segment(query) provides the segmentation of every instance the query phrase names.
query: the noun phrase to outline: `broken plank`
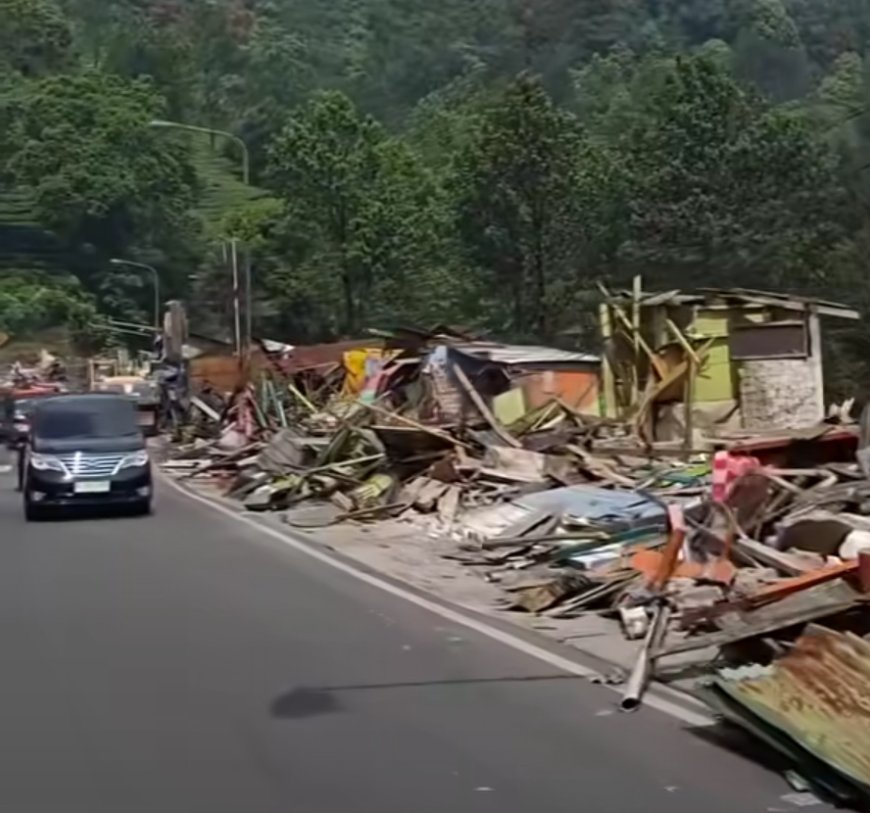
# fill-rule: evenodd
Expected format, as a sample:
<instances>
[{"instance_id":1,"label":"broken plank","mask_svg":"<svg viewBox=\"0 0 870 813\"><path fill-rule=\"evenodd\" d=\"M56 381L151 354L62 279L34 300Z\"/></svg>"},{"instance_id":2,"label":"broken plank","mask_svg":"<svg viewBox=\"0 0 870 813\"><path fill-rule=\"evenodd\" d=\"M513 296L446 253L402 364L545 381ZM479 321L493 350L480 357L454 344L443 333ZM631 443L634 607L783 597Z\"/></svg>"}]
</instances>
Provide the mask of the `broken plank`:
<instances>
[{"instance_id":1,"label":"broken plank","mask_svg":"<svg viewBox=\"0 0 870 813\"><path fill-rule=\"evenodd\" d=\"M438 501L449 485L426 477L426 481L417 494L413 502L414 507L425 514L434 510Z\"/></svg>"},{"instance_id":2,"label":"broken plank","mask_svg":"<svg viewBox=\"0 0 870 813\"><path fill-rule=\"evenodd\" d=\"M494 538L499 539L522 537L532 531L539 528L539 526L545 525L548 533L558 522L558 518L549 511L533 510L520 520L511 524ZM550 523L555 519L552 525Z\"/></svg>"},{"instance_id":3,"label":"broken plank","mask_svg":"<svg viewBox=\"0 0 870 813\"><path fill-rule=\"evenodd\" d=\"M604 461L591 455L578 445L574 444L569 444L564 447L569 452L579 458L583 467L591 474L601 479L607 480L618 485L633 489L637 487L637 482L633 479L620 474Z\"/></svg>"},{"instance_id":4,"label":"broken plank","mask_svg":"<svg viewBox=\"0 0 870 813\"><path fill-rule=\"evenodd\" d=\"M764 616L756 621L745 623L712 633L690 637L679 643L661 648L654 653L656 658L712 647L720 647L743 640L781 630L818 619L838 614L855 607L858 601L842 601L835 603L825 604L804 609L791 615Z\"/></svg>"},{"instance_id":5,"label":"broken plank","mask_svg":"<svg viewBox=\"0 0 870 813\"><path fill-rule=\"evenodd\" d=\"M191 396L190 403L198 409L209 418L213 421L220 423L221 419L221 415L208 404L197 396Z\"/></svg>"},{"instance_id":6,"label":"broken plank","mask_svg":"<svg viewBox=\"0 0 870 813\"><path fill-rule=\"evenodd\" d=\"M440 519L448 526L452 525L458 512L462 491L460 487L451 484L437 501L437 508Z\"/></svg>"},{"instance_id":7,"label":"broken plank","mask_svg":"<svg viewBox=\"0 0 870 813\"><path fill-rule=\"evenodd\" d=\"M458 365L454 365L453 370L457 379L482 416L490 426L503 441L516 448L521 448L521 443L508 432L501 424L486 404L463 371Z\"/></svg>"},{"instance_id":8,"label":"broken plank","mask_svg":"<svg viewBox=\"0 0 870 813\"><path fill-rule=\"evenodd\" d=\"M797 576L819 568L810 561L801 561L801 557L778 550L752 539L737 537L732 543L735 550L768 567L772 567L789 576Z\"/></svg>"},{"instance_id":9,"label":"broken plank","mask_svg":"<svg viewBox=\"0 0 870 813\"><path fill-rule=\"evenodd\" d=\"M525 610L531 613L539 613L559 603L582 587L584 580L572 575L564 575L543 583L538 583L523 585L512 588L512 608Z\"/></svg>"},{"instance_id":10,"label":"broken plank","mask_svg":"<svg viewBox=\"0 0 870 813\"><path fill-rule=\"evenodd\" d=\"M473 447L457 439L446 432L426 426L404 415L384 409L373 404L366 404L362 402L355 402L365 408L390 419L397 421L425 433L442 440L449 444L461 447L467 449L472 449Z\"/></svg>"}]
</instances>

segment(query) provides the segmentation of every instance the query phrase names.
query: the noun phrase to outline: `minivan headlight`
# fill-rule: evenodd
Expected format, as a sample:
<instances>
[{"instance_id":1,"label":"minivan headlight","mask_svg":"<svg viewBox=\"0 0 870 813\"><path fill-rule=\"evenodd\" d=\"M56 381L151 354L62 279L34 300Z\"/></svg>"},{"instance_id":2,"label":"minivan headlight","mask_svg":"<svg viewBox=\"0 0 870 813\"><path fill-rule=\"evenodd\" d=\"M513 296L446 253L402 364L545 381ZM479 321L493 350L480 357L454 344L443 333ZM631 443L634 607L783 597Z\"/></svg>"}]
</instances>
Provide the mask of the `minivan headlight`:
<instances>
[{"instance_id":1,"label":"minivan headlight","mask_svg":"<svg viewBox=\"0 0 870 813\"><path fill-rule=\"evenodd\" d=\"M134 468L146 466L149 461L149 457L147 451L141 450L126 456L121 461L118 467L119 470L129 468Z\"/></svg>"},{"instance_id":2,"label":"minivan headlight","mask_svg":"<svg viewBox=\"0 0 870 813\"><path fill-rule=\"evenodd\" d=\"M57 471L66 474L66 469L63 464L58 458L48 455L32 453L29 462L34 469L41 471L48 471L46 470Z\"/></svg>"}]
</instances>

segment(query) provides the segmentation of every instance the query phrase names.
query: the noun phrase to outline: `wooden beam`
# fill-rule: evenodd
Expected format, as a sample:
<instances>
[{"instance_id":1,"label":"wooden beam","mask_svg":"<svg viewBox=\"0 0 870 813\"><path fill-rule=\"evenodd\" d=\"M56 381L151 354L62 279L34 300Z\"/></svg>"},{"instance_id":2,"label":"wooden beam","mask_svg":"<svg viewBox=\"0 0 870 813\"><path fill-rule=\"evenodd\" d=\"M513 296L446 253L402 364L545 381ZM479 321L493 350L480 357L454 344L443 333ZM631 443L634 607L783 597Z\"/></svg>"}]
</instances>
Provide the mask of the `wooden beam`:
<instances>
[{"instance_id":1,"label":"wooden beam","mask_svg":"<svg viewBox=\"0 0 870 813\"><path fill-rule=\"evenodd\" d=\"M666 318L666 325L669 330L688 356L693 361L698 369L701 365L701 361L695 352L690 343L684 334L670 318Z\"/></svg>"},{"instance_id":2,"label":"wooden beam","mask_svg":"<svg viewBox=\"0 0 870 813\"><path fill-rule=\"evenodd\" d=\"M505 429L488 407L480 395L469 380L462 369L457 365L453 365L452 370L460 383L482 416L496 433L503 441L516 448L522 448L522 444Z\"/></svg>"}]
</instances>

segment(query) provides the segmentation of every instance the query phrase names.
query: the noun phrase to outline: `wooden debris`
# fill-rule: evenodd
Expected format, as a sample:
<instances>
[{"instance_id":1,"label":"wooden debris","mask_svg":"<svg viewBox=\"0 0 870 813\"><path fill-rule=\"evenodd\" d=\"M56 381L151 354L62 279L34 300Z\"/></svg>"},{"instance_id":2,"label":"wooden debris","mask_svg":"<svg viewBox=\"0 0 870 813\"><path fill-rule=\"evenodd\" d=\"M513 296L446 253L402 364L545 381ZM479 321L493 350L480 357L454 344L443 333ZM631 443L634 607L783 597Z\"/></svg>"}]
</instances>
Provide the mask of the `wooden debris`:
<instances>
[{"instance_id":1,"label":"wooden debris","mask_svg":"<svg viewBox=\"0 0 870 813\"><path fill-rule=\"evenodd\" d=\"M448 486L438 500L437 507L439 517L446 526L451 526L455 520L458 513L462 490L456 486Z\"/></svg>"},{"instance_id":2,"label":"wooden debris","mask_svg":"<svg viewBox=\"0 0 870 813\"><path fill-rule=\"evenodd\" d=\"M517 586L510 589L513 608L520 609L533 613L538 613L546 610L562 600L567 596L575 593L585 584L585 580L576 576L564 575L545 582Z\"/></svg>"},{"instance_id":3,"label":"wooden debris","mask_svg":"<svg viewBox=\"0 0 870 813\"><path fill-rule=\"evenodd\" d=\"M468 379L461 367L457 365L453 369L456 377L480 413L491 427L503 441L516 448L521 448L520 442L515 438L501 425Z\"/></svg>"}]
</instances>

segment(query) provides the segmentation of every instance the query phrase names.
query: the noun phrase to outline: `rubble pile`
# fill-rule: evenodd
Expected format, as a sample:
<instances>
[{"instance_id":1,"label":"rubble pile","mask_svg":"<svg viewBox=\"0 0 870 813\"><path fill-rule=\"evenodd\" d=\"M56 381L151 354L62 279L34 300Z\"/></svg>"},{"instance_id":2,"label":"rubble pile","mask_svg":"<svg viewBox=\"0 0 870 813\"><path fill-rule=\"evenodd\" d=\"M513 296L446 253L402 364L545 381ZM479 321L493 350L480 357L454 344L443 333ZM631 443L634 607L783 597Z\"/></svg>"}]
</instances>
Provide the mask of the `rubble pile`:
<instances>
[{"instance_id":1,"label":"rubble pile","mask_svg":"<svg viewBox=\"0 0 870 813\"><path fill-rule=\"evenodd\" d=\"M870 483L856 460L858 434L842 417L803 430L692 436L692 444L642 440L635 423L603 417L556 394L538 404L524 403L515 374L488 349L485 361L471 366L440 364L439 346L379 352L376 368L361 377L347 364L287 372L278 366L225 399L208 389L191 398L194 420L166 466L181 478L208 478L252 511L280 511L289 525L308 530L339 523L407 522L425 534L453 541L447 557L501 588L501 609L560 620L594 613L613 619L638 651L633 669L625 678L622 708L636 709L651 678L676 654L709 650L707 670L717 680L709 701L727 717L758 733L758 714L740 705L757 681L767 686L808 648L799 637L806 624L823 624L841 649L870 629ZM780 718L764 717L780 738L791 721L781 708ZM862 673L864 692L870 689L869 668ZM767 702L776 706L775 692L768 689ZM792 754L804 747L792 739Z\"/></svg>"},{"instance_id":2,"label":"rubble pile","mask_svg":"<svg viewBox=\"0 0 870 813\"><path fill-rule=\"evenodd\" d=\"M447 531L468 511L560 487L599 483L609 489L643 489L652 494L687 497L700 494L708 465L676 463L670 449L661 454L636 449L630 441L629 429L620 422L580 412L556 398L524 414L511 425L503 425L480 398L479 414L454 423L434 421L420 405L424 394L413 406L409 390L426 388L424 375L410 376L408 365L399 359L398 368L405 368L404 380L370 398L347 399L340 378L313 391L274 374L223 399L211 390L191 398L193 415L184 443L177 445L167 467L186 477L212 476L226 481L228 494L243 500L251 510L285 510L310 499L328 500L341 510L333 521L356 517L436 515ZM608 446L611 450L599 454L598 446Z\"/></svg>"}]
</instances>

